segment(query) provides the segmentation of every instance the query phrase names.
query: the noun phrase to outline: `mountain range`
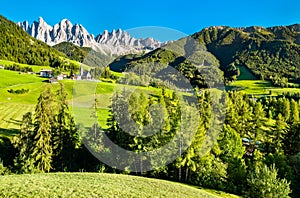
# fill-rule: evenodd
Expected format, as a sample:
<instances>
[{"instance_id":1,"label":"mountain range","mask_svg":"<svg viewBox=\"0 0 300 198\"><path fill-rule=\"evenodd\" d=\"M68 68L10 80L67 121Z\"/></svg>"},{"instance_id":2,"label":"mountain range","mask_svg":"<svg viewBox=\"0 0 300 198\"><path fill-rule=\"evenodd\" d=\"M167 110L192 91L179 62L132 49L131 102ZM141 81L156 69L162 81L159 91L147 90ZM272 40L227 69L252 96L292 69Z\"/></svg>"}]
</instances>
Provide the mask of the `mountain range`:
<instances>
[{"instance_id":1,"label":"mountain range","mask_svg":"<svg viewBox=\"0 0 300 198\"><path fill-rule=\"evenodd\" d=\"M146 52L151 51L160 47L166 44L150 38L144 38L137 39L130 36L127 32L120 29L110 32L106 30L102 33L96 36L88 32L81 24L77 24L73 25L68 19L64 19L57 24L52 27L40 16L38 20L29 25L28 21L20 22L16 24L28 33L28 34L37 39L44 42L49 45L53 46L63 42L70 42L78 46L83 47L90 47L96 51L101 52L108 55L122 55L132 53Z\"/></svg>"},{"instance_id":2,"label":"mountain range","mask_svg":"<svg viewBox=\"0 0 300 198\"><path fill-rule=\"evenodd\" d=\"M300 83L300 24L285 26L277 26L268 28L255 26L242 28L236 28L225 26L216 26L205 28L191 35L172 42L164 43L150 39L134 39L127 32L120 30L110 32L106 31L102 34L95 36L91 34L81 25L72 25L70 21L65 19L53 27L47 24L42 18L30 25L26 22L16 24L1 16L0 21L0 59L35 65L49 65L56 68L64 59L76 60L80 62L85 61L88 66L109 66L117 71L122 71L146 65L170 65L179 71L195 85L205 87L204 73L207 77L223 79L227 82L231 82L237 79L240 73L239 69L242 65L259 79L266 79L276 83L277 79L284 79L284 81ZM95 49L99 52L94 53Z\"/></svg>"}]
</instances>

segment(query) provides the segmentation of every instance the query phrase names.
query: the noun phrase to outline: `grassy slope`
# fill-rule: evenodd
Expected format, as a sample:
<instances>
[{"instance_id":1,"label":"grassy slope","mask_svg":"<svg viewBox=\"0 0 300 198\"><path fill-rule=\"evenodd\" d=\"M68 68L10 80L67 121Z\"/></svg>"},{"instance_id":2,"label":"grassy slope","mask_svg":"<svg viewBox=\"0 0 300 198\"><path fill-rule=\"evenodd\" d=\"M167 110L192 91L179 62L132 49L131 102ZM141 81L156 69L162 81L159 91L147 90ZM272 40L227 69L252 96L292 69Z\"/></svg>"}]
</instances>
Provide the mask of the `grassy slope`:
<instances>
[{"instance_id":1,"label":"grassy slope","mask_svg":"<svg viewBox=\"0 0 300 198\"><path fill-rule=\"evenodd\" d=\"M228 90L234 90L243 91L247 93L247 94L251 94L259 96L263 96L270 95L270 91L271 91L271 95L274 96L279 95L283 93L290 92L294 93L295 92L300 92L300 88L282 88L274 87L271 83L270 81L264 80L256 80L255 76L246 68L241 66L237 66L240 71L240 76L239 76L237 81L235 81L228 86L227 87Z\"/></svg>"},{"instance_id":2,"label":"grassy slope","mask_svg":"<svg viewBox=\"0 0 300 198\"><path fill-rule=\"evenodd\" d=\"M238 76L238 80L257 80L257 79L249 70L249 69L244 66L237 66L237 67L240 71L240 75Z\"/></svg>"},{"instance_id":3,"label":"grassy slope","mask_svg":"<svg viewBox=\"0 0 300 198\"><path fill-rule=\"evenodd\" d=\"M38 72L42 69L53 69L52 67L48 66L33 65L23 64L7 60L0 60L0 65L6 66L17 65L20 67L29 67L33 69L33 72ZM90 68L90 67L80 63L81 62L74 61L76 60L72 60L65 58L61 57L61 59L67 62L68 62L72 63L79 67L81 65L85 70L89 70Z\"/></svg>"},{"instance_id":4,"label":"grassy slope","mask_svg":"<svg viewBox=\"0 0 300 198\"><path fill-rule=\"evenodd\" d=\"M230 194L217 191L208 191L173 182L134 176L110 174L88 173L52 173L50 174L16 175L4 176L0 177L0 196L3 197L204 197L238 197Z\"/></svg>"},{"instance_id":5,"label":"grassy slope","mask_svg":"<svg viewBox=\"0 0 300 198\"><path fill-rule=\"evenodd\" d=\"M22 118L22 115L27 112L33 110L34 104L37 100L39 94L42 88L43 82L44 79L38 77L34 75L24 74L20 74L17 72L4 70L0 70L0 80L1 78L0 87L0 132L3 132L4 129L14 130L19 128L19 124ZM7 89L22 89L22 88L31 90L25 94L14 94L8 93Z\"/></svg>"},{"instance_id":6,"label":"grassy slope","mask_svg":"<svg viewBox=\"0 0 300 198\"><path fill-rule=\"evenodd\" d=\"M4 70L0 70L0 135L4 134L9 136L9 130L13 136L16 130L18 130L22 117L26 112L30 111L34 111L34 107L41 92L45 84L43 81L46 79L38 77L34 75L24 74L20 74L17 72ZM124 87L141 90L144 90L149 93L154 94L158 94L159 90L154 88L140 87L136 87L125 85L116 84L101 82L97 84L96 94L97 92L98 106L99 110L97 112L100 124L104 128L106 128L106 121L109 115L108 108L111 102L111 97L115 90L119 90ZM72 104L72 94L74 83L74 81L70 80L62 80L68 93L69 99L70 104ZM29 89L29 92L24 94L12 94L7 91L9 89ZM85 119L83 121L90 119L90 113L86 110L91 108L91 105L90 105L83 108L81 116ZM51 84L53 90L57 89L60 86L57 84ZM87 100L90 98L83 98L83 100Z\"/></svg>"},{"instance_id":7,"label":"grassy slope","mask_svg":"<svg viewBox=\"0 0 300 198\"><path fill-rule=\"evenodd\" d=\"M0 60L0 65L6 66L17 65L21 67L28 67L32 68L34 72L39 72L42 68L45 69L49 69L52 67L48 66L44 66L30 65L18 63L12 61L4 60Z\"/></svg>"}]
</instances>

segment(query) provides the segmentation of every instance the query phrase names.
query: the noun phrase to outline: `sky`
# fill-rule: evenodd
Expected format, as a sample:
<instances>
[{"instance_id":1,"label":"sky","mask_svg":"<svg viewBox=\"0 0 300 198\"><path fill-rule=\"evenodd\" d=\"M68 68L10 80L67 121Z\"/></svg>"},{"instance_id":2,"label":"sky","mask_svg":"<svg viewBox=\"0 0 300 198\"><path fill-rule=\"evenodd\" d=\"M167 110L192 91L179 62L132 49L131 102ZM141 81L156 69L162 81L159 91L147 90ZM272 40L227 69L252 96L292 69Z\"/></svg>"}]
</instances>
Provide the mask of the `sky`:
<instances>
[{"instance_id":1,"label":"sky","mask_svg":"<svg viewBox=\"0 0 300 198\"><path fill-rule=\"evenodd\" d=\"M300 0L254 0L250 1L236 0L225 0L221 1L211 0L195 0L191 1L187 0L172 0L154 0L150 1L138 0L107 0L103 1L99 0L82 0L78 1L64 0L0 0L0 14L15 22L28 20L31 23L36 20L41 16L49 25L53 25L65 18L69 19L73 24L77 23L82 25L92 34L97 35L106 29L110 31L119 28L126 30L135 37L153 37L161 41L168 40L173 40L180 37L197 32L206 27L223 25L235 27L243 27L255 25L268 27L279 25L288 25L300 23Z\"/></svg>"}]
</instances>

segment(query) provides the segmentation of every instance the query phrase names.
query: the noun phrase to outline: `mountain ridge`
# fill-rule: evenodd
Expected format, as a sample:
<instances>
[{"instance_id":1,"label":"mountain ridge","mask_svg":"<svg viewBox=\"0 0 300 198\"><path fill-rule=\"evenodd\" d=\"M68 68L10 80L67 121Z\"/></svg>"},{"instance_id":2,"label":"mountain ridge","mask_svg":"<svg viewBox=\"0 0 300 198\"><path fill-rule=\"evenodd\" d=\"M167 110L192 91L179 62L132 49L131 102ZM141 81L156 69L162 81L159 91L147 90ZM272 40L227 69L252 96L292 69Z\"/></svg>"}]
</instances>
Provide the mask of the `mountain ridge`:
<instances>
[{"instance_id":1,"label":"mountain ridge","mask_svg":"<svg viewBox=\"0 0 300 198\"><path fill-rule=\"evenodd\" d=\"M28 21L20 22L16 24L28 33L28 34L37 39L44 42L49 45L53 46L63 42L70 42L78 46L83 47L89 47L97 51L107 54L122 55L130 53L148 52L158 48L165 44L152 38L138 39L130 36L127 32L120 29L109 32L108 30L104 30L104 32L95 36L91 34L85 29L83 25L79 24L73 24L67 19L63 19L58 23L51 27L41 16L38 20L29 25Z\"/></svg>"}]
</instances>

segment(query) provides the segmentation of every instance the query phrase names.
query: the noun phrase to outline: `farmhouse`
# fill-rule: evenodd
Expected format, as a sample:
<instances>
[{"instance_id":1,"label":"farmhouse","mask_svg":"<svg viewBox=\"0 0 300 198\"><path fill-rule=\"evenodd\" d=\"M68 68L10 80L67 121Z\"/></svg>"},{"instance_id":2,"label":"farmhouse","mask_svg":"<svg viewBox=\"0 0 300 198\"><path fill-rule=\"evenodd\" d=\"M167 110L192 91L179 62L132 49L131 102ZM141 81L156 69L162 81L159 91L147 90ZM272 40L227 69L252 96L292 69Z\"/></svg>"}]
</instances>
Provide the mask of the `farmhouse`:
<instances>
[{"instance_id":1,"label":"farmhouse","mask_svg":"<svg viewBox=\"0 0 300 198\"><path fill-rule=\"evenodd\" d=\"M245 156L251 157L252 156L253 156L255 149L259 148L259 147L261 143L258 141L249 140L248 138L242 138L242 143L246 150Z\"/></svg>"},{"instance_id":2,"label":"farmhouse","mask_svg":"<svg viewBox=\"0 0 300 198\"><path fill-rule=\"evenodd\" d=\"M48 69L44 69L40 70L40 76L42 77L49 78L53 77L53 71Z\"/></svg>"}]
</instances>

